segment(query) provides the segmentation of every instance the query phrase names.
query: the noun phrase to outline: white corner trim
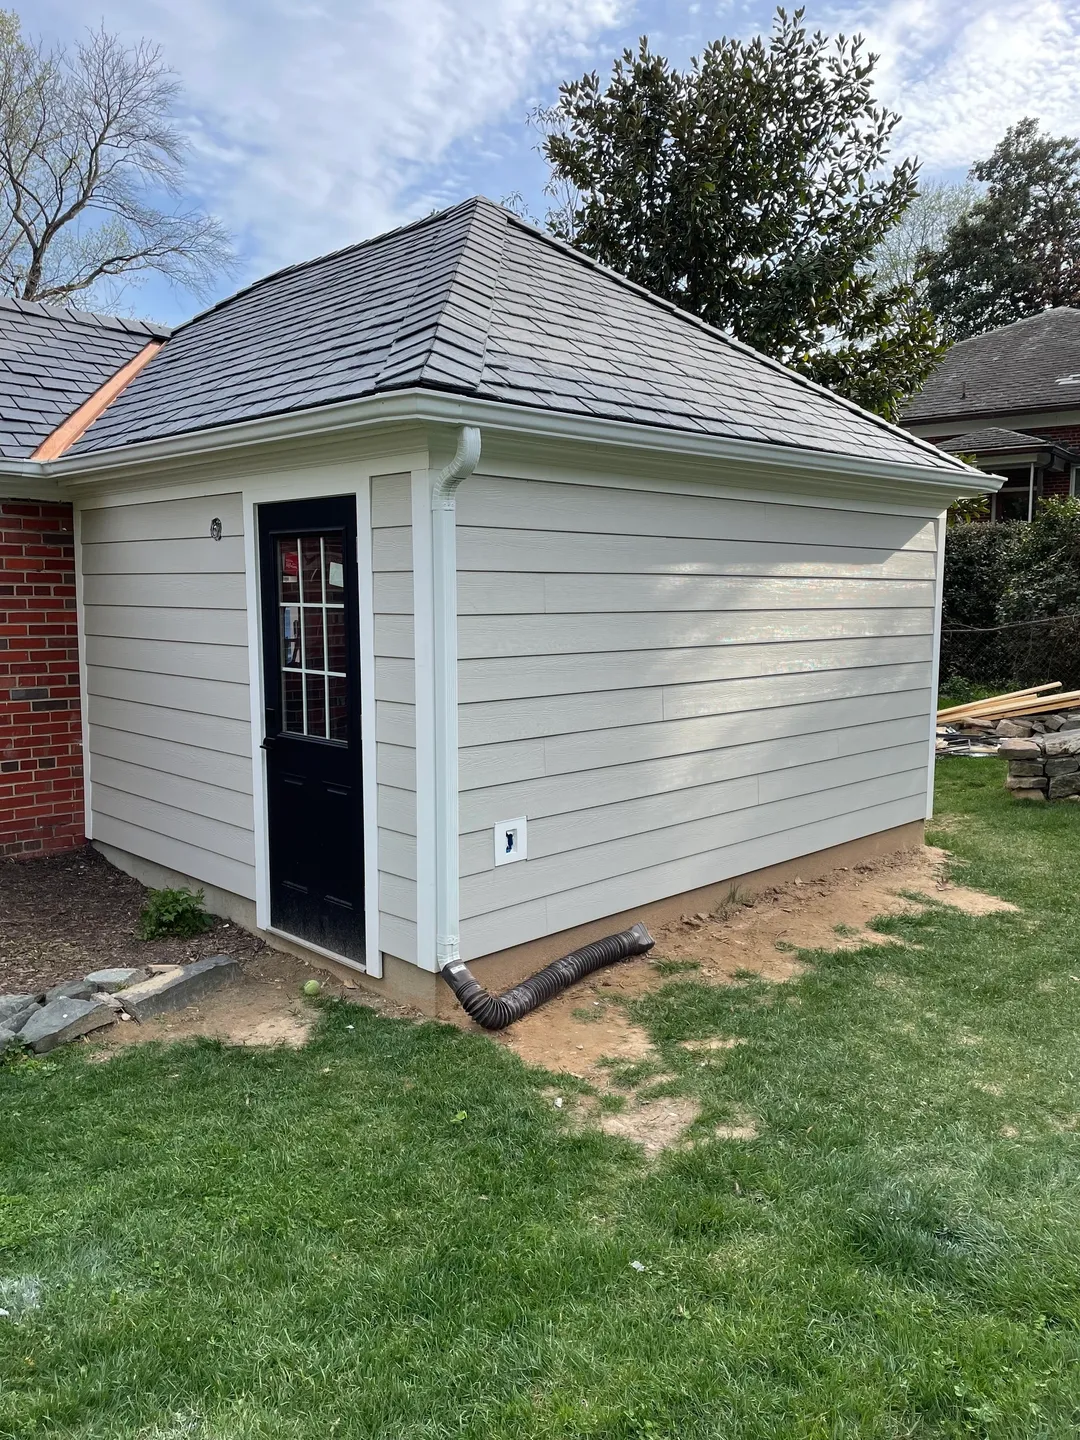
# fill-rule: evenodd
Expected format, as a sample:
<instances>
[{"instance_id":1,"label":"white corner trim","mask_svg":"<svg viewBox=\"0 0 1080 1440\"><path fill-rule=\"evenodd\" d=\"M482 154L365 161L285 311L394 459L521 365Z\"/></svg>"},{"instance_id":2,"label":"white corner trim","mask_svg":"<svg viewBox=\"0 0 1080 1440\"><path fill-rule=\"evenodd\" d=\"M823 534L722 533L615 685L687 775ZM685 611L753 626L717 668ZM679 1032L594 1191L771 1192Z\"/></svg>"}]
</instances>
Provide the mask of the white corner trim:
<instances>
[{"instance_id":1,"label":"white corner trim","mask_svg":"<svg viewBox=\"0 0 1080 1440\"><path fill-rule=\"evenodd\" d=\"M435 921L436 895L435 796L434 604L433 599L431 477L429 470L413 470L411 477L411 524L414 625L416 811L417 878L416 885L416 965L431 972L436 969L436 932Z\"/></svg>"},{"instance_id":2,"label":"white corner trim","mask_svg":"<svg viewBox=\"0 0 1080 1440\"><path fill-rule=\"evenodd\" d=\"M356 544L358 576L361 713L363 836L364 851L365 971L376 979L383 973L380 931L379 876L379 836L375 690L374 590L371 511L371 478L365 475L356 489Z\"/></svg>"},{"instance_id":3,"label":"white corner trim","mask_svg":"<svg viewBox=\"0 0 1080 1440\"><path fill-rule=\"evenodd\" d=\"M92 760L91 753L89 711L88 668L86 646L85 608L81 530L82 509L77 505L72 506L75 582L80 718L81 723L84 806L84 833L87 840L93 840Z\"/></svg>"},{"instance_id":4,"label":"white corner trim","mask_svg":"<svg viewBox=\"0 0 1080 1440\"><path fill-rule=\"evenodd\" d=\"M256 498L248 491L242 493L243 534L245 562L245 594L246 598L254 838L256 922L261 929L270 930L269 834L268 827L266 755L261 745L264 710Z\"/></svg>"},{"instance_id":5,"label":"white corner trim","mask_svg":"<svg viewBox=\"0 0 1080 1440\"><path fill-rule=\"evenodd\" d=\"M937 555L936 560L933 647L931 666L931 698L926 820L932 819L934 808L934 793L935 785L938 691L940 680L940 662L945 551L947 531L947 512L941 514L936 521L937 531Z\"/></svg>"},{"instance_id":6,"label":"white corner trim","mask_svg":"<svg viewBox=\"0 0 1080 1440\"><path fill-rule=\"evenodd\" d=\"M458 434L455 455L434 478L431 491L433 596L434 600L434 702L436 961L438 970L460 959L458 648L458 617L456 527L456 500L458 488L477 466L481 450L481 433L476 426L462 426Z\"/></svg>"}]
</instances>

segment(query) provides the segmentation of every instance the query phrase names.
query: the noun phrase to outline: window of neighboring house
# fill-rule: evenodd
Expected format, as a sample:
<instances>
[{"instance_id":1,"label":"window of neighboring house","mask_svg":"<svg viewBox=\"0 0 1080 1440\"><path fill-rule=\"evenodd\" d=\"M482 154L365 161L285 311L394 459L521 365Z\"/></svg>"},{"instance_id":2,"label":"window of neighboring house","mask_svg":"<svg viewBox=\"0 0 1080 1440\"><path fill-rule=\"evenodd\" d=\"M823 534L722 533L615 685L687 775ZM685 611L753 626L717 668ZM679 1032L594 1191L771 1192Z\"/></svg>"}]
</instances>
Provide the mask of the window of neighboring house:
<instances>
[{"instance_id":1,"label":"window of neighboring house","mask_svg":"<svg viewBox=\"0 0 1080 1440\"><path fill-rule=\"evenodd\" d=\"M1010 470L1004 472L1006 485L993 497L991 515L993 520L999 521L1014 520L1027 520L1029 516L1030 471ZM1036 502L1041 491L1041 471L1036 469L1034 490Z\"/></svg>"}]
</instances>

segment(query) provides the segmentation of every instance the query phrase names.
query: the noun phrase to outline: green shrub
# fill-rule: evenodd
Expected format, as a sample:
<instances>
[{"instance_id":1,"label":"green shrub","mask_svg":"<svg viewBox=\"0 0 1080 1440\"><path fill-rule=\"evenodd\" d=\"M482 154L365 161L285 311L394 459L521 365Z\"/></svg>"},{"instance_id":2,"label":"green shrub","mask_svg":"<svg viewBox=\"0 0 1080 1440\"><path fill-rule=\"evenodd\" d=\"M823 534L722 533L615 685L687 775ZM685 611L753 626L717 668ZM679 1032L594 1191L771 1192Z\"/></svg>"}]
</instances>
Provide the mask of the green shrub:
<instances>
[{"instance_id":1,"label":"green shrub","mask_svg":"<svg viewBox=\"0 0 1080 1440\"><path fill-rule=\"evenodd\" d=\"M166 936L190 937L205 932L214 922L204 909L204 890L193 892L185 888L166 888L158 890L150 889L137 923L137 933L142 940L150 940Z\"/></svg>"},{"instance_id":2,"label":"green shrub","mask_svg":"<svg viewBox=\"0 0 1080 1440\"><path fill-rule=\"evenodd\" d=\"M1032 522L1010 526L1016 533L1008 552L1008 575L997 606L998 622L1024 621L1080 613L1080 498L1053 498L1040 501Z\"/></svg>"}]
</instances>

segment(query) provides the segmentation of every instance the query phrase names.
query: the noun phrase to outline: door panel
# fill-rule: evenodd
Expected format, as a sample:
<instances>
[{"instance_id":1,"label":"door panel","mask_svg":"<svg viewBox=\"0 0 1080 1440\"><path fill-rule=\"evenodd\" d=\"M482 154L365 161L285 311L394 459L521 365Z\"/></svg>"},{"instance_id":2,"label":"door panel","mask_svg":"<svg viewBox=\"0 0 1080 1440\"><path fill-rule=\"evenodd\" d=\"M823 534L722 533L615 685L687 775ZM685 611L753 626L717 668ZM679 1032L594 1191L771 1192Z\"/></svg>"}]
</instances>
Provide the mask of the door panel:
<instances>
[{"instance_id":1,"label":"door panel","mask_svg":"<svg viewBox=\"0 0 1080 1440\"><path fill-rule=\"evenodd\" d=\"M267 755L271 922L277 928L359 962L364 959L363 826L355 499L351 496L259 506L259 528L265 710L264 745Z\"/></svg>"}]
</instances>

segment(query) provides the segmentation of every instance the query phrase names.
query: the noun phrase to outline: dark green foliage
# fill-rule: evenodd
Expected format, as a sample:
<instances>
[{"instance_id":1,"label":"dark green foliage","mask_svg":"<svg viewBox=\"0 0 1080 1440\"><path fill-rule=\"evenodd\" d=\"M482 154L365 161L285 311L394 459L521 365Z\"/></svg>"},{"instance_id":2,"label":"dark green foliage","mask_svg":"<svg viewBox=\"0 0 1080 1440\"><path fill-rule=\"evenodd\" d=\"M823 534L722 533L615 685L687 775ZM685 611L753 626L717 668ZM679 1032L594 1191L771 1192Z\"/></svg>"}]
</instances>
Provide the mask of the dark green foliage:
<instances>
[{"instance_id":1,"label":"dark green foliage","mask_svg":"<svg viewBox=\"0 0 1080 1440\"><path fill-rule=\"evenodd\" d=\"M1070 689L1080 685L1080 499L1042 499L1031 522L965 523L948 528L944 574L941 669L942 687L951 697L963 692L959 677L972 686L1000 690L1057 679Z\"/></svg>"},{"instance_id":2,"label":"dark green foliage","mask_svg":"<svg viewBox=\"0 0 1080 1440\"><path fill-rule=\"evenodd\" d=\"M204 891L193 892L186 888L166 889L150 890L137 922L137 933L142 940L151 940L166 936L190 937L205 932L214 922L204 909Z\"/></svg>"},{"instance_id":3,"label":"dark green foliage","mask_svg":"<svg viewBox=\"0 0 1080 1440\"><path fill-rule=\"evenodd\" d=\"M916 164L911 159L887 169L890 137L900 117L875 104L871 82L876 58L866 53L861 39L807 34L800 9L790 17L780 8L769 38L716 40L682 73L650 50L646 39L616 60L606 87L595 72L562 87L556 107L544 116L551 194L570 196L548 219L552 228L583 251L688 311L883 415L895 416L901 401L919 387L940 355L933 318L906 283L881 286L871 259L916 194Z\"/></svg>"},{"instance_id":4,"label":"dark green foliage","mask_svg":"<svg viewBox=\"0 0 1080 1440\"><path fill-rule=\"evenodd\" d=\"M1008 549L1008 574L998 607L1000 621L1020 621L1062 615L1080 614L1080 498L1056 498L1040 501L1032 522L1009 525L1014 538Z\"/></svg>"},{"instance_id":5,"label":"dark green foliage","mask_svg":"<svg viewBox=\"0 0 1080 1440\"><path fill-rule=\"evenodd\" d=\"M973 165L970 178L987 186L986 193L951 227L940 250L923 256L928 301L951 338L960 339L1031 316L1050 306L1080 306L1080 145L1075 138L1043 135L1036 120L1027 118L1010 127L990 157Z\"/></svg>"}]
</instances>

